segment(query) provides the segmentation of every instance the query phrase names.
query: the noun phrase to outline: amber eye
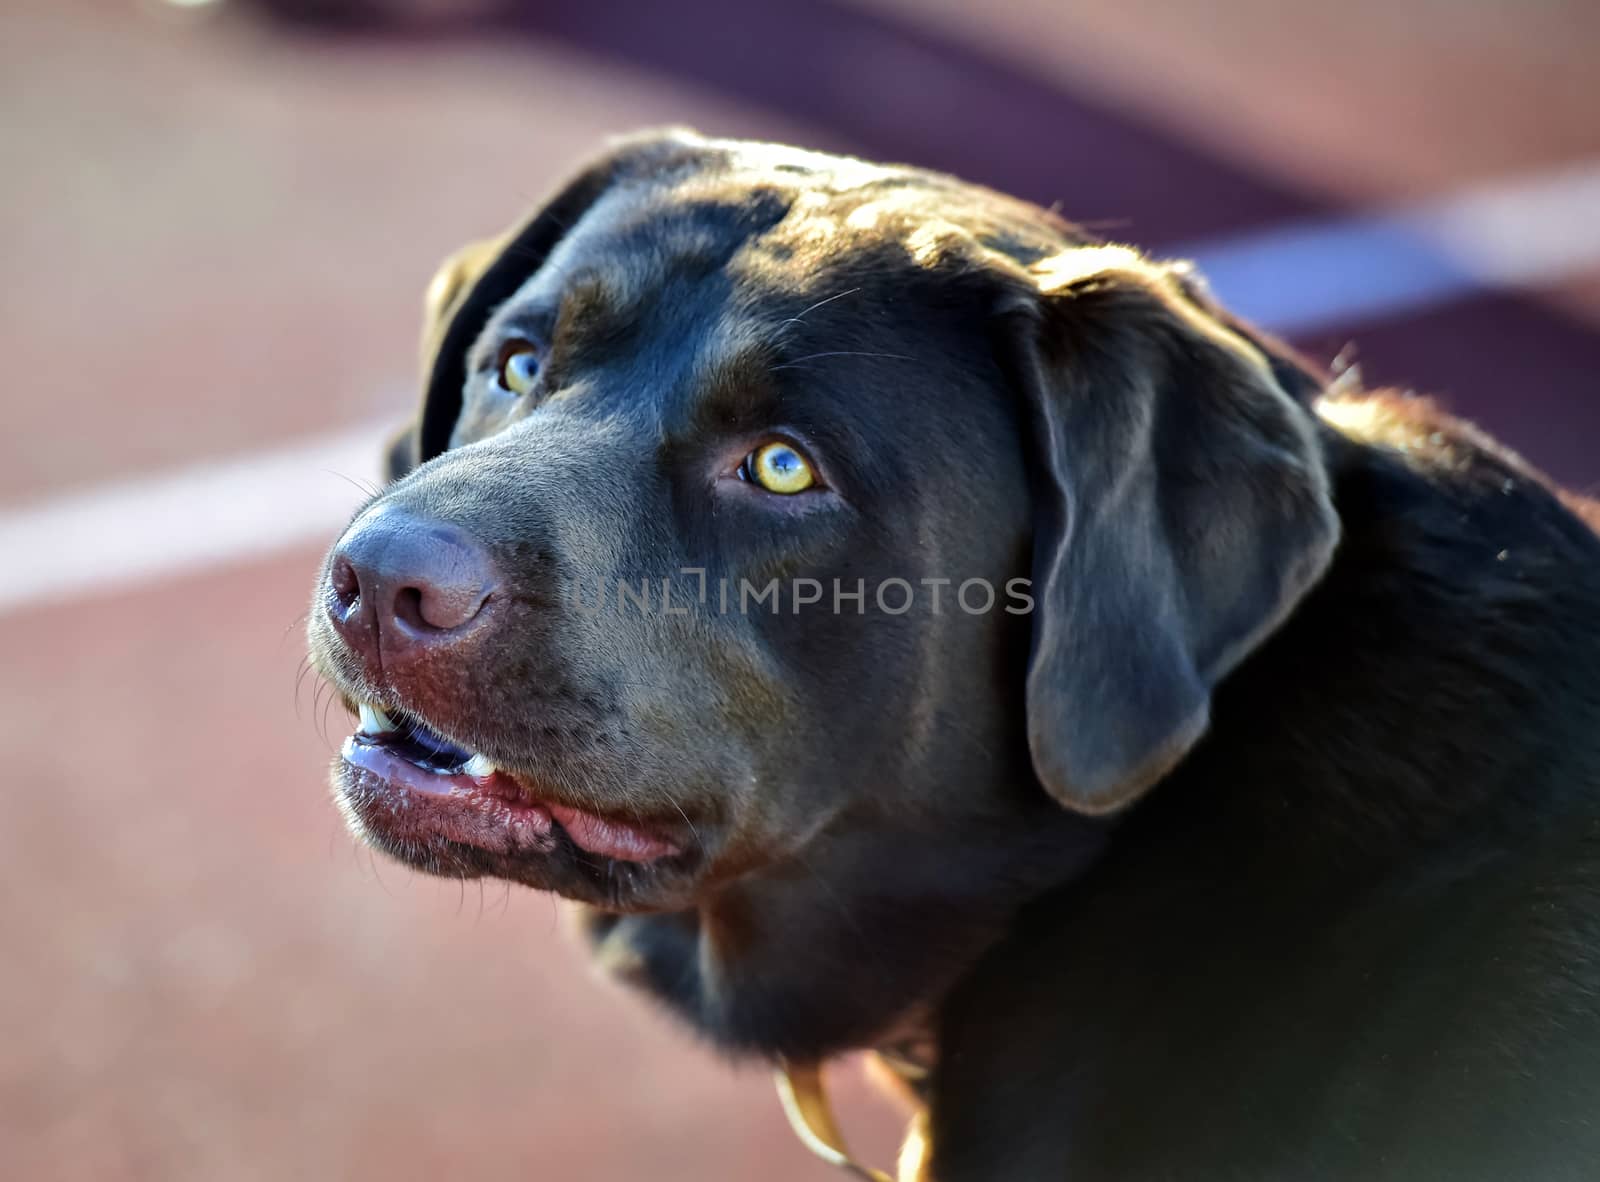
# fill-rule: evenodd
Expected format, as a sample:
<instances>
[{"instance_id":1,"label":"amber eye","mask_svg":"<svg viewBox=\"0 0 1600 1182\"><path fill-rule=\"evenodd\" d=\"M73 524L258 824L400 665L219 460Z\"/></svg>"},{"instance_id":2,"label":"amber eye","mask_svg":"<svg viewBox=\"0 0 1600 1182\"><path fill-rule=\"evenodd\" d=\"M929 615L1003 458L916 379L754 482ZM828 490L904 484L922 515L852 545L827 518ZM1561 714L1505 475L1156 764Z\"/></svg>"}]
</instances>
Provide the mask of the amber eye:
<instances>
[{"instance_id":1,"label":"amber eye","mask_svg":"<svg viewBox=\"0 0 1600 1182\"><path fill-rule=\"evenodd\" d=\"M809 464L793 447L781 442L765 444L746 458L740 470L741 478L754 481L769 492L782 495L792 495L806 490L815 484L816 478Z\"/></svg>"},{"instance_id":2,"label":"amber eye","mask_svg":"<svg viewBox=\"0 0 1600 1182\"><path fill-rule=\"evenodd\" d=\"M498 362L498 381L503 388L516 395L526 395L534 388L539 374L540 362L538 351L532 343L525 340L514 340L508 342L502 347Z\"/></svg>"}]
</instances>

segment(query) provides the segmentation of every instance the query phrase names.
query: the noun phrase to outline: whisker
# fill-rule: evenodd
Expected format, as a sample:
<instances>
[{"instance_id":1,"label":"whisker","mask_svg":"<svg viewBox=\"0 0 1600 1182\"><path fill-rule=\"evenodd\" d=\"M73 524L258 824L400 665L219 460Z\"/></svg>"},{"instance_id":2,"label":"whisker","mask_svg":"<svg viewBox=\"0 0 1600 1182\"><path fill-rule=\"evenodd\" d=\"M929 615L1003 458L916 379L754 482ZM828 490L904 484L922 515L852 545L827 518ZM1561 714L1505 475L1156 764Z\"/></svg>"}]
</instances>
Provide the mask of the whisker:
<instances>
[{"instance_id":1,"label":"whisker","mask_svg":"<svg viewBox=\"0 0 1600 1182\"><path fill-rule=\"evenodd\" d=\"M915 363L916 358L898 354L864 351L837 350L814 353L770 368L775 371L802 366L804 363L826 358L847 356L891 359Z\"/></svg>"},{"instance_id":2,"label":"whisker","mask_svg":"<svg viewBox=\"0 0 1600 1182\"><path fill-rule=\"evenodd\" d=\"M804 317L814 310L843 297L860 292L862 288L858 287L845 290L814 303L793 317L786 319L780 323L779 328L785 325L801 323Z\"/></svg>"},{"instance_id":3,"label":"whisker","mask_svg":"<svg viewBox=\"0 0 1600 1182\"><path fill-rule=\"evenodd\" d=\"M307 675L312 672L311 657L307 654L302 656L298 666L294 686L293 702L296 719L301 718L300 700L303 683Z\"/></svg>"},{"instance_id":4,"label":"whisker","mask_svg":"<svg viewBox=\"0 0 1600 1182\"><path fill-rule=\"evenodd\" d=\"M381 488L369 481L332 469L320 469L323 474L332 476L344 481L363 493L368 500L356 511L355 516L359 515L372 501L381 495Z\"/></svg>"},{"instance_id":5,"label":"whisker","mask_svg":"<svg viewBox=\"0 0 1600 1182\"><path fill-rule=\"evenodd\" d=\"M374 878L387 896L391 899L396 898L384 879L379 868L379 864L374 852L369 845L367 848L369 867Z\"/></svg>"},{"instance_id":6,"label":"whisker","mask_svg":"<svg viewBox=\"0 0 1600 1182\"><path fill-rule=\"evenodd\" d=\"M378 491L371 482L360 477L336 470L330 469L324 469L326 473L340 479L370 496L377 495Z\"/></svg>"},{"instance_id":7,"label":"whisker","mask_svg":"<svg viewBox=\"0 0 1600 1182\"><path fill-rule=\"evenodd\" d=\"M676 799L669 794L667 798L669 802L685 821L697 846L701 844L698 832L687 814Z\"/></svg>"},{"instance_id":8,"label":"whisker","mask_svg":"<svg viewBox=\"0 0 1600 1182\"><path fill-rule=\"evenodd\" d=\"M326 747L333 753L339 752L328 733L328 721L332 708L336 703L343 707L343 699L326 680L323 680L314 699L314 710L320 704L320 713L318 719L318 731ZM324 695L323 689L330 691Z\"/></svg>"},{"instance_id":9,"label":"whisker","mask_svg":"<svg viewBox=\"0 0 1600 1182\"><path fill-rule=\"evenodd\" d=\"M321 713L324 693L331 688L328 682L319 679L313 693L313 719L316 724L319 735L327 746L327 738L323 723L325 718Z\"/></svg>"}]
</instances>

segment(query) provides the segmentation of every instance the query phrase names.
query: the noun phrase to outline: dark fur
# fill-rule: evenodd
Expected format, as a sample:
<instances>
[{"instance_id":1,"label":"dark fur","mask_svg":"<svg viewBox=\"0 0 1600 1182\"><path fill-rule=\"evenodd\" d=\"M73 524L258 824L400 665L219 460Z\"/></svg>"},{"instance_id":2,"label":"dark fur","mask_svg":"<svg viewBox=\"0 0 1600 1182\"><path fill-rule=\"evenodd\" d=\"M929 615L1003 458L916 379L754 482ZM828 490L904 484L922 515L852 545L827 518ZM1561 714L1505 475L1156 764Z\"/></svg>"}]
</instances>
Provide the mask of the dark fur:
<instances>
[{"instance_id":1,"label":"dark fur","mask_svg":"<svg viewBox=\"0 0 1600 1182\"><path fill-rule=\"evenodd\" d=\"M521 858L392 836L348 784L355 821L390 852L441 874L495 874L581 900L598 957L728 1051L807 1058L932 1032L939 1060L927 1088L931 1178L967 1179L1574 1178L1600 1176L1600 897L1600 541L1580 516L1594 511L1424 402L1376 395L1310 412L1320 374L1215 306L1196 276L1091 243L1053 214L934 174L669 133L624 142L583 173L521 229L453 259L433 292L427 395L417 430L395 441L388 503L471 530L489 546L516 591L505 625L452 662L373 685L314 612L318 664L352 697L400 704L571 802L685 822L699 840L691 854L658 868ZM558 591L564 579L671 574L687 566L730 577L1034 579L1034 615L844 612L584 618ZM773 429L801 435L834 490L802 512L716 478ZM551 338L543 391L512 404L484 393L482 371L508 318Z\"/></svg>"}]
</instances>

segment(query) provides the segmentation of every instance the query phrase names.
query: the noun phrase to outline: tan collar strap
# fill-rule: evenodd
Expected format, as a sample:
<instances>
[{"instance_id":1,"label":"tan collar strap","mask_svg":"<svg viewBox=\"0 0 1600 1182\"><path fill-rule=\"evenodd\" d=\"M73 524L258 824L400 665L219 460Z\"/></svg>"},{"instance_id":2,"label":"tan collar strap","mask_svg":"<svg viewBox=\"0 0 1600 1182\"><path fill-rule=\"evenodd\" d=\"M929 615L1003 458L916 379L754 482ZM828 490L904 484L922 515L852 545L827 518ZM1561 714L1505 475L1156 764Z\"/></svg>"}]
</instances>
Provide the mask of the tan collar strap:
<instances>
[{"instance_id":1,"label":"tan collar strap","mask_svg":"<svg viewBox=\"0 0 1600 1182\"><path fill-rule=\"evenodd\" d=\"M889 1175L862 1165L851 1157L835 1121L828 1102L820 1064L798 1065L782 1060L776 1075L777 1088L784 1111L795 1134L810 1151L823 1160L866 1182L895 1182Z\"/></svg>"}]
</instances>

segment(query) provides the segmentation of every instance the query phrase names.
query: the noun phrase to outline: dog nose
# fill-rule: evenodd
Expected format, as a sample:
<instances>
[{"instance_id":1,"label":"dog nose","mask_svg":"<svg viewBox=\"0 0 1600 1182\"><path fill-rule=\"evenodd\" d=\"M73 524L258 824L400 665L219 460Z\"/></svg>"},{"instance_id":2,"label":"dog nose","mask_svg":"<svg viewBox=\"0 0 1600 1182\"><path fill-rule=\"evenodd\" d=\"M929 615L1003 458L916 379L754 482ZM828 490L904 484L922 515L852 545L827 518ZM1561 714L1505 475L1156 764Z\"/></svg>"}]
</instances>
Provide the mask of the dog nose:
<instances>
[{"instance_id":1,"label":"dog nose","mask_svg":"<svg viewBox=\"0 0 1600 1182\"><path fill-rule=\"evenodd\" d=\"M333 624L346 641L371 662L390 662L445 648L464 637L484 615L498 585L493 563L485 548L467 532L455 526L386 507L360 516L339 541L330 560L326 609Z\"/></svg>"}]
</instances>

